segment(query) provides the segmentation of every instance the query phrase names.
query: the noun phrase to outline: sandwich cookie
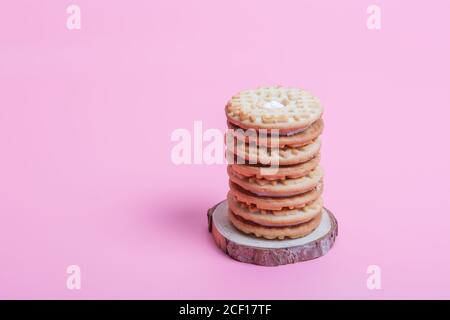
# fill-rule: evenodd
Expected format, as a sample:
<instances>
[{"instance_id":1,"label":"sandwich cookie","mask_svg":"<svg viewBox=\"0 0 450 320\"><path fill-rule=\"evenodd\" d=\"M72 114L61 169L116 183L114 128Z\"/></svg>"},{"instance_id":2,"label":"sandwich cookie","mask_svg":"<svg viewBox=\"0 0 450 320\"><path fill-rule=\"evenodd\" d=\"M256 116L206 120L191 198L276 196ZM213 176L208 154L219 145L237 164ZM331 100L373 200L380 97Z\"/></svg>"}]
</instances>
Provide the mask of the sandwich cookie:
<instances>
[{"instance_id":1,"label":"sandwich cookie","mask_svg":"<svg viewBox=\"0 0 450 320\"><path fill-rule=\"evenodd\" d=\"M295 178L303 177L319 165L320 159L320 153L314 157L310 160L306 162L294 165L288 166L279 166L276 171L276 173L272 172L267 172L267 173L263 170L261 170L262 166L253 165L245 164L238 164L238 161L234 161L230 166L233 172L249 178L253 177L257 179L276 180L280 179Z\"/></svg>"},{"instance_id":2,"label":"sandwich cookie","mask_svg":"<svg viewBox=\"0 0 450 320\"><path fill-rule=\"evenodd\" d=\"M235 215L239 216L248 221L250 221L263 226L287 226L296 225L310 221L322 211L323 206L323 202L321 197L300 209L291 209L275 211L258 209L256 206L243 203L238 201L230 192L228 195L228 207Z\"/></svg>"},{"instance_id":3,"label":"sandwich cookie","mask_svg":"<svg viewBox=\"0 0 450 320\"><path fill-rule=\"evenodd\" d=\"M287 197L310 191L316 187L323 177L323 170L319 165L304 176L299 178L292 178L276 180L257 179L257 178L243 176L233 171L229 165L228 167L228 174L231 181L242 188L255 194L262 196Z\"/></svg>"},{"instance_id":4,"label":"sandwich cookie","mask_svg":"<svg viewBox=\"0 0 450 320\"><path fill-rule=\"evenodd\" d=\"M250 144L234 145L233 152L237 157L242 159L251 164L255 164L257 163L267 165L278 163L280 165L291 165L305 162L310 160L318 154L320 150L321 143L319 137L307 145L300 147L294 147L286 146L282 148L270 149L272 148L260 147ZM227 151L229 149L227 145Z\"/></svg>"},{"instance_id":5,"label":"sandwich cookie","mask_svg":"<svg viewBox=\"0 0 450 320\"><path fill-rule=\"evenodd\" d=\"M230 193L239 201L247 204L256 206L258 209L269 210L297 209L302 208L320 197L323 189L323 184L321 180L311 191L288 197L276 197L274 196L270 197L259 195L256 193L252 193L242 188L231 181L229 183L230 189Z\"/></svg>"},{"instance_id":6,"label":"sandwich cookie","mask_svg":"<svg viewBox=\"0 0 450 320\"><path fill-rule=\"evenodd\" d=\"M228 214L230 222L239 230L247 234L252 234L258 237L262 237L268 239L278 239L282 240L286 238L292 238L292 239L306 236L315 230L319 225L321 221L322 212L321 212L309 221L307 222L296 225L281 227L274 227L262 226L250 221L246 220L241 217L236 215L229 209Z\"/></svg>"},{"instance_id":7,"label":"sandwich cookie","mask_svg":"<svg viewBox=\"0 0 450 320\"><path fill-rule=\"evenodd\" d=\"M230 99L227 104L225 110L228 121L237 126L244 129L275 129L279 130L280 135L294 135L303 131L322 116L323 108L318 99L308 92L302 89L276 86L274 87L262 87L257 89L241 91Z\"/></svg>"},{"instance_id":8,"label":"sandwich cookie","mask_svg":"<svg viewBox=\"0 0 450 320\"><path fill-rule=\"evenodd\" d=\"M296 147L300 147L309 144L314 140L320 136L323 131L324 126L321 118L308 127L303 131L299 133L292 135L278 135L278 141L272 140L270 135L261 136L255 132L246 132L245 129L240 128L233 124L229 122L227 124L229 129L233 129L230 132L233 134L234 138L246 143L248 143L251 141L255 141L257 145L262 146L267 146L271 147L273 143L274 144L278 144L274 147L283 147L287 146ZM239 132L239 129L244 130Z\"/></svg>"}]
</instances>

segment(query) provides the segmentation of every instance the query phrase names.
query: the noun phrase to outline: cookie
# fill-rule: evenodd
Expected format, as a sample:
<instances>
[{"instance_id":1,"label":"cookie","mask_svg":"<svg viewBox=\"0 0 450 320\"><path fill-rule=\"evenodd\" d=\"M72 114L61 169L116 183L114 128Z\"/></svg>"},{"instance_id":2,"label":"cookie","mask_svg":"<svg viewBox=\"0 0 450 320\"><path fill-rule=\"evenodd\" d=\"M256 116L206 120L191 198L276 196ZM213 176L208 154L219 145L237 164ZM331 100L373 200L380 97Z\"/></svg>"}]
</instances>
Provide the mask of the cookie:
<instances>
[{"instance_id":1,"label":"cookie","mask_svg":"<svg viewBox=\"0 0 450 320\"><path fill-rule=\"evenodd\" d=\"M229 165L228 168L228 174L231 181L246 190L261 196L291 196L306 192L316 187L323 177L323 171L319 165L303 177L297 178L292 178L276 180L257 179L257 178L243 176L233 171Z\"/></svg>"},{"instance_id":2,"label":"cookie","mask_svg":"<svg viewBox=\"0 0 450 320\"><path fill-rule=\"evenodd\" d=\"M322 211L323 203L322 198L320 197L314 201L300 209L291 209L275 211L258 209L256 206L247 204L240 202L230 193L228 195L228 207L234 214L239 216L248 221L250 221L263 226L288 226L308 222Z\"/></svg>"},{"instance_id":3,"label":"cookie","mask_svg":"<svg viewBox=\"0 0 450 320\"><path fill-rule=\"evenodd\" d=\"M255 223L251 221L246 220L239 216L234 214L230 209L227 213L231 223L239 230L247 234L252 234L258 237L262 237L268 239L278 239L282 240L286 238L292 238L292 239L306 236L315 230L319 225L321 221L322 213L321 212L309 221L307 222L296 225L283 227L272 227L262 226Z\"/></svg>"},{"instance_id":4,"label":"cookie","mask_svg":"<svg viewBox=\"0 0 450 320\"><path fill-rule=\"evenodd\" d=\"M292 135L278 135L278 147L290 146L293 147L300 147L309 144L321 135L324 127L323 121L321 118L308 127L303 131L299 133ZM261 138L256 132L248 132L246 133L245 129L242 129L233 124L228 121L227 125L234 137L239 140L248 143L251 139L255 139L256 144L260 146L270 146L276 142L272 142L270 135L266 135ZM239 132L239 129L244 130Z\"/></svg>"},{"instance_id":5,"label":"cookie","mask_svg":"<svg viewBox=\"0 0 450 320\"><path fill-rule=\"evenodd\" d=\"M227 118L229 122L241 128L248 129L275 129L279 130L280 134L295 134L304 130L320 118L323 112L323 108L318 99L308 92L302 89L277 86L272 87L262 87L255 89L242 91L232 97L228 102L225 109Z\"/></svg>"},{"instance_id":6,"label":"cookie","mask_svg":"<svg viewBox=\"0 0 450 320\"><path fill-rule=\"evenodd\" d=\"M307 145L300 147L294 147L286 146L282 148L269 148L246 144L231 146L227 145L227 153L230 149L238 159L242 159L251 164L257 164L257 163L265 165L276 164L283 166L284 165L291 165L305 162L310 160L316 156L320 152L321 143L320 139L317 138ZM229 162L233 160L233 157L227 156Z\"/></svg>"},{"instance_id":7,"label":"cookie","mask_svg":"<svg viewBox=\"0 0 450 320\"><path fill-rule=\"evenodd\" d=\"M229 165L234 172L243 176L251 178L252 177L259 179L274 180L292 178L298 178L306 175L312 170L317 167L320 161L320 153L319 153L309 161L294 165L288 166L280 166L276 172L266 172L260 169L263 167L257 165L241 164L237 164L238 160L233 164Z\"/></svg>"},{"instance_id":8,"label":"cookie","mask_svg":"<svg viewBox=\"0 0 450 320\"><path fill-rule=\"evenodd\" d=\"M319 182L316 187L309 191L304 193L293 196L287 197L269 197L263 196L249 192L242 188L238 185L230 181L229 183L230 189L230 193L235 196L238 201L243 202L250 205L255 205L259 209L270 210L297 209L301 208L319 198L322 192L323 186L322 180Z\"/></svg>"}]
</instances>

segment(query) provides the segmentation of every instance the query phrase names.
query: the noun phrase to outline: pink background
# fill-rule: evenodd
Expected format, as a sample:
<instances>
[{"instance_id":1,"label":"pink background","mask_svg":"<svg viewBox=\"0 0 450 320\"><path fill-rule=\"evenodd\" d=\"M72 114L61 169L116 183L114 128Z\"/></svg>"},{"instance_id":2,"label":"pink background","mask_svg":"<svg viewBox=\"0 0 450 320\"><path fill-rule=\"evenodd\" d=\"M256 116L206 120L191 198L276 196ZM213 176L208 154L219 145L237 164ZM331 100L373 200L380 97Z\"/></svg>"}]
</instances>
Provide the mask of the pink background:
<instances>
[{"instance_id":1,"label":"pink background","mask_svg":"<svg viewBox=\"0 0 450 320\"><path fill-rule=\"evenodd\" d=\"M0 298L246 298L250 299L361 298L450 298L450 197L449 140L450 92L449 1L376 1L382 10L382 30L373 31L366 29L366 8L372 1L266 1L256 0L198 1L80 1L82 26L78 32L66 29L66 8L70 1L1 1L0 24ZM193 129L193 120L202 120L204 128L225 128L224 103L237 90L270 84L302 86L320 97L325 107L326 132L323 137L323 165L326 171L324 202L338 217L341 231L335 249L321 259L272 269L235 262L216 248L206 228L206 209L225 198L227 187L226 165L175 165L170 161L171 133L175 128ZM82 287L80 291L66 289L66 266L77 263L82 270ZM373 263L382 269L382 290L368 290L366 268Z\"/></svg>"}]
</instances>

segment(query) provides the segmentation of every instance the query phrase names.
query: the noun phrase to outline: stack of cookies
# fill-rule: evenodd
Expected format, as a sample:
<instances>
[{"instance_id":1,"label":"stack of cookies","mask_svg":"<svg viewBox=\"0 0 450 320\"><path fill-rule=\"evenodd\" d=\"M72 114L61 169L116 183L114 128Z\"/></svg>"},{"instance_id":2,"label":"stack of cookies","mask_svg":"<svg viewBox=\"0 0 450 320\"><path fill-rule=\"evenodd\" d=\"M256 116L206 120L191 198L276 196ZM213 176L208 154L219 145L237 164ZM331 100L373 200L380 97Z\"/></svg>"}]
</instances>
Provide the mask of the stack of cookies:
<instances>
[{"instance_id":1,"label":"stack of cookies","mask_svg":"<svg viewBox=\"0 0 450 320\"><path fill-rule=\"evenodd\" d=\"M227 145L228 172L230 190L227 197L230 221L236 228L245 233L268 239L298 238L308 235L318 227L321 221L323 202L321 197L323 172L320 166L320 136L324 127L322 119L323 108L317 98L306 91L301 89L276 86L243 91L232 97L226 105L226 114L228 122Z\"/></svg>"}]
</instances>

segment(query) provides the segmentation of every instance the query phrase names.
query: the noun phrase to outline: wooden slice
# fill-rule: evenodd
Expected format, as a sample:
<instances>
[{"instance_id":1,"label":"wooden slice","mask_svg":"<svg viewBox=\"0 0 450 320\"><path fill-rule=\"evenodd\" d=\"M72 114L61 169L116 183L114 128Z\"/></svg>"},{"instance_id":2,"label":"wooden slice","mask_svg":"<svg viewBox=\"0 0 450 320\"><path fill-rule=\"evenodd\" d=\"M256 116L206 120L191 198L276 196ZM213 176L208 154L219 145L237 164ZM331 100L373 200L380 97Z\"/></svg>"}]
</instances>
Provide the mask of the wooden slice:
<instances>
[{"instance_id":1,"label":"wooden slice","mask_svg":"<svg viewBox=\"0 0 450 320\"><path fill-rule=\"evenodd\" d=\"M282 240L270 240L254 237L243 233L236 229L228 220L228 207L226 199L208 210L208 227L218 247L228 255L234 259L242 262L265 266L275 266L305 261L317 258L326 254L333 246L338 233L338 224L336 219L332 213L327 209L323 209L322 221L317 229L306 237L296 239Z\"/></svg>"}]
</instances>

